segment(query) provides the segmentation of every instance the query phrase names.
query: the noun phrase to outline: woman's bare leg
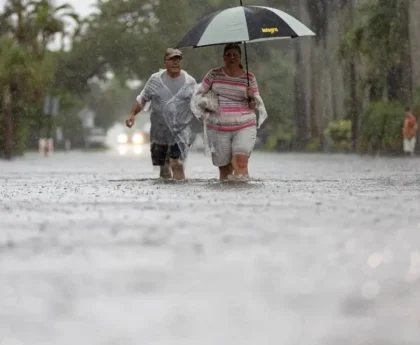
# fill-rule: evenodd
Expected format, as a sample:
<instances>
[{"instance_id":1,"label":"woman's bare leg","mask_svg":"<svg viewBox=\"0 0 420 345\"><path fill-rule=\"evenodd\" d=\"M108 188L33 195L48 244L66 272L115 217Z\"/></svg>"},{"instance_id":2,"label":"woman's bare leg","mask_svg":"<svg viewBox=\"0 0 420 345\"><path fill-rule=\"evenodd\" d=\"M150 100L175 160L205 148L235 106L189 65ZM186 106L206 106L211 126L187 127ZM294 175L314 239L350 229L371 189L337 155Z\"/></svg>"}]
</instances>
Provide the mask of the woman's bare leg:
<instances>
[{"instance_id":1,"label":"woman's bare leg","mask_svg":"<svg viewBox=\"0 0 420 345\"><path fill-rule=\"evenodd\" d=\"M237 154L233 156L232 164L235 176L246 176L246 178L249 174L248 167L248 163L249 157L246 155L241 154Z\"/></svg>"},{"instance_id":2,"label":"woman's bare leg","mask_svg":"<svg viewBox=\"0 0 420 345\"><path fill-rule=\"evenodd\" d=\"M231 163L229 163L229 164L225 166L219 167L219 177L220 181L227 180L230 174L231 176L232 174L234 169Z\"/></svg>"}]
</instances>

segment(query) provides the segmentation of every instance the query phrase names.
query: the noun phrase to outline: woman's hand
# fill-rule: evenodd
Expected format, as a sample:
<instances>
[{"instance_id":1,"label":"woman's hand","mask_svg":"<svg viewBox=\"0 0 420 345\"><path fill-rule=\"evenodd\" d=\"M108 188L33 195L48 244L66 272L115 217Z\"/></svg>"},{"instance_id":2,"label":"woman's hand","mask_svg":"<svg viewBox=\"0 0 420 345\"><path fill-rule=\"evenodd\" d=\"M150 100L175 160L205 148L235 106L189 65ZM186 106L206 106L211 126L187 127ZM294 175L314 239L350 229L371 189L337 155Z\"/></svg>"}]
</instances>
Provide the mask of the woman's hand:
<instances>
[{"instance_id":1,"label":"woman's hand","mask_svg":"<svg viewBox=\"0 0 420 345\"><path fill-rule=\"evenodd\" d=\"M253 91L252 87L247 87L247 98L250 99L254 99L255 97L254 91Z\"/></svg>"},{"instance_id":2,"label":"woman's hand","mask_svg":"<svg viewBox=\"0 0 420 345\"><path fill-rule=\"evenodd\" d=\"M250 109L254 110L256 106L256 104L255 95L253 90L252 87L248 87L247 90L247 99Z\"/></svg>"}]
</instances>

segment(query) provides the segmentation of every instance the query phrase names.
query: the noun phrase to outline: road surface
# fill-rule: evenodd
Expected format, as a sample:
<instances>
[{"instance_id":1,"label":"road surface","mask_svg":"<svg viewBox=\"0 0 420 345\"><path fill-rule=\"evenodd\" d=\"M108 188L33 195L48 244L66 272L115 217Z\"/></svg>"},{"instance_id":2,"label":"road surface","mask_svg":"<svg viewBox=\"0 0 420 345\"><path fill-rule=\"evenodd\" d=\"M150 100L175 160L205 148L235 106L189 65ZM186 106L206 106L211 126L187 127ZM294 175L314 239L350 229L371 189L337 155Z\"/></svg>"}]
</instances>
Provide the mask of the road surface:
<instances>
[{"instance_id":1,"label":"road surface","mask_svg":"<svg viewBox=\"0 0 420 345\"><path fill-rule=\"evenodd\" d=\"M56 154L46 159L36 154L29 154L12 162L0 162L0 345L262 345L418 345L420 341L420 159L358 157L343 155L276 154L254 153L251 159L251 172L254 179L247 183L218 183L216 170L201 153L192 153L188 161L188 181L184 183L163 183L156 180L157 171L152 169L148 151L135 154L69 152Z\"/></svg>"}]
</instances>

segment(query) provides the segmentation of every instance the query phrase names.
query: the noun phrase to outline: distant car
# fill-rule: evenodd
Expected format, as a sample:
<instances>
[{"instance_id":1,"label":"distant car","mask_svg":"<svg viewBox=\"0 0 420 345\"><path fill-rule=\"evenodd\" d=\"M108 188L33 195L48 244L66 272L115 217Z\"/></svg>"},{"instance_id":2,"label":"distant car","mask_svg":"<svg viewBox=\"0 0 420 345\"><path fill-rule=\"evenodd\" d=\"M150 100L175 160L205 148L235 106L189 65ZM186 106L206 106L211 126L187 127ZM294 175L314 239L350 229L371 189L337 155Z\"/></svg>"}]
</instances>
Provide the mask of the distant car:
<instances>
[{"instance_id":1,"label":"distant car","mask_svg":"<svg viewBox=\"0 0 420 345\"><path fill-rule=\"evenodd\" d=\"M107 146L106 143L106 132L103 128L95 127L87 130L85 134L85 143L86 147L96 148L97 147L105 148Z\"/></svg>"},{"instance_id":2,"label":"distant car","mask_svg":"<svg viewBox=\"0 0 420 345\"><path fill-rule=\"evenodd\" d=\"M145 144L150 143L150 124L148 121L143 127L139 129L129 130L124 133L119 134L117 139L119 144L122 145L141 145Z\"/></svg>"},{"instance_id":3,"label":"distant car","mask_svg":"<svg viewBox=\"0 0 420 345\"><path fill-rule=\"evenodd\" d=\"M143 132L139 130L138 130L133 133L123 133L119 134L118 139L118 143L122 145L140 145L145 144L150 142L149 134Z\"/></svg>"}]
</instances>

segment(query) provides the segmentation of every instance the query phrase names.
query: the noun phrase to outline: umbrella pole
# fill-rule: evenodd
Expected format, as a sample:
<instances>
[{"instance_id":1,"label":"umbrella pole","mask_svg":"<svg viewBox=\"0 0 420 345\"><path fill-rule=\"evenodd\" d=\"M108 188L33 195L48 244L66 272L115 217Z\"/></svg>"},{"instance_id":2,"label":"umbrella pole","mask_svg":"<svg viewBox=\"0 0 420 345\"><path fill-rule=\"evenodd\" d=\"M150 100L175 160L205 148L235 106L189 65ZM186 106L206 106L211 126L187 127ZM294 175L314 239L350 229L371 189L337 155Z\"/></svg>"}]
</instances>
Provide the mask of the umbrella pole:
<instances>
[{"instance_id":1,"label":"umbrella pole","mask_svg":"<svg viewBox=\"0 0 420 345\"><path fill-rule=\"evenodd\" d=\"M247 51L246 42L243 42L244 46L245 63L246 67L247 79L248 88L250 85L250 84L248 72L248 62ZM243 6L243 0L240 0L240 6Z\"/></svg>"},{"instance_id":2,"label":"umbrella pole","mask_svg":"<svg viewBox=\"0 0 420 345\"><path fill-rule=\"evenodd\" d=\"M243 42L244 46L245 63L246 67L247 79L248 86L250 86L250 84L248 72L248 64L247 49L246 42Z\"/></svg>"}]
</instances>

